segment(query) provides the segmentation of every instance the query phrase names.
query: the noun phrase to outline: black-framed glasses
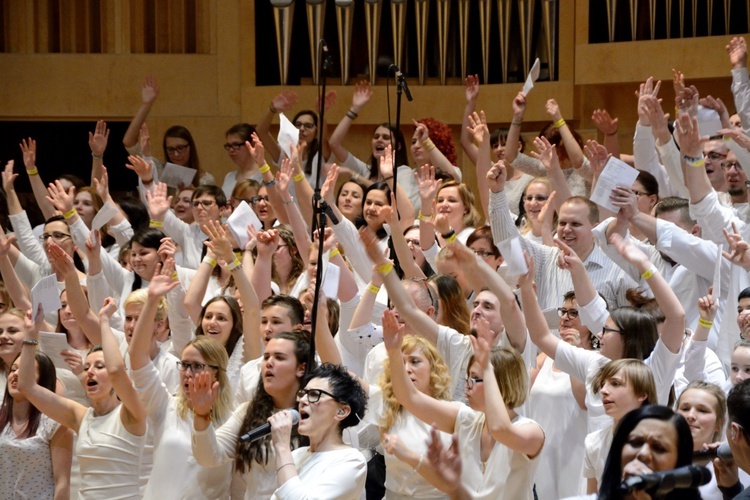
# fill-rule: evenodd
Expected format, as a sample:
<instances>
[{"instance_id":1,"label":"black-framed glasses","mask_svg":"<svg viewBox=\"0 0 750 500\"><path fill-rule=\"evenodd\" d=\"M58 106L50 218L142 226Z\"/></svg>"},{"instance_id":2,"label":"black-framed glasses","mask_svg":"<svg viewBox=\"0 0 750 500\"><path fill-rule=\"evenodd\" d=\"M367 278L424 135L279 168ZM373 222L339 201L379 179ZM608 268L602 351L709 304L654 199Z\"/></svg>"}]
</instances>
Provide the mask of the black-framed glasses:
<instances>
[{"instance_id":1,"label":"black-framed glasses","mask_svg":"<svg viewBox=\"0 0 750 500\"><path fill-rule=\"evenodd\" d=\"M238 142L236 143L225 143L223 148L227 151L237 151L246 145L245 144L245 143Z\"/></svg>"},{"instance_id":2,"label":"black-framed glasses","mask_svg":"<svg viewBox=\"0 0 750 500\"><path fill-rule=\"evenodd\" d=\"M631 190L633 193L633 194L637 196L637 197L642 195L646 196L650 196L650 194L645 192L640 191L633 189Z\"/></svg>"},{"instance_id":3,"label":"black-framed glasses","mask_svg":"<svg viewBox=\"0 0 750 500\"><path fill-rule=\"evenodd\" d=\"M166 150L168 154L181 154L185 152L189 147L189 144L183 144L185 145L181 145L173 147L166 147Z\"/></svg>"},{"instance_id":4,"label":"black-framed glasses","mask_svg":"<svg viewBox=\"0 0 750 500\"><path fill-rule=\"evenodd\" d=\"M206 364L197 362L186 362L179 360L176 362L177 366L180 371L187 371L189 368L193 374L200 373L204 371L208 368L212 368L219 371L219 366Z\"/></svg>"},{"instance_id":5,"label":"black-framed glasses","mask_svg":"<svg viewBox=\"0 0 750 500\"><path fill-rule=\"evenodd\" d=\"M256 195L258 196L255 196L250 199L250 203L253 205L256 205L262 201L266 202L264 203L269 203L269 198L267 195L265 196Z\"/></svg>"},{"instance_id":6,"label":"black-framed glasses","mask_svg":"<svg viewBox=\"0 0 750 500\"><path fill-rule=\"evenodd\" d=\"M60 242L72 236L70 234L57 231L50 233L43 233L39 238L42 243L46 242L50 237L56 242Z\"/></svg>"},{"instance_id":7,"label":"black-framed glasses","mask_svg":"<svg viewBox=\"0 0 750 500\"><path fill-rule=\"evenodd\" d=\"M733 161L731 162L725 162L721 163L721 169L725 171L729 171L733 168L735 168L738 172L742 172L742 168L739 162Z\"/></svg>"},{"instance_id":8,"label":"black-framed glasses","mask_svg":"<svg viewBox=\"0 0 750 500\"><path fill-rule=\"evenodd\" d=\"M294 126L298 129L300 129L304 127L305 129L310 130L314 128L316 124L309 122L302 122L298 121L294 123Z\"/></svg>"},{"instance_id":9,"label":"black-framed glasses","mask_svg":"<svg viewBox=\"0 0 750 500\"><path fill-rule=\"evenodd\" d=\"M305 389L307 388L298 390L297 395L297 399L298 401L307 396L309 404L315 404L319 402L322 395L324 394L332 398L333 400L338 402L338 399L331 393L327 391L320 389Z\"/></svg>"},{"instance_id":10,"label":"black-framed glasses","mask_svg":"<svg viewBox=\"0 0 750 500\"><path fill-rule=\"evenodd\" d=\"M579 317L579 311L578 309L559 307L557 310L559 318L560 317L562 317L566 315L571 319L575 319Z\"/></svg>"},{"instance_id":11,"label":"black-framed glasses","mask_svg":"<svg viewBox=\"0 0 750 500\"><path fill-rule=\"evenodd\" d=\"M468 389L472 389L474 386L476 384L484 381L483 378L471 377L467 377L465 381L465 384Z\"/></svg>"},{"instance_id":12,"label":"black-framed glasses","mask_svg":"<svg viewBox=\"0 0 750 500\"><path fill-rule=\"evenodd\" d=\"M548 197L547 196L539 195L528 195L523 198L527 202L531 202L535 201L539 202L543 202L547 201Z\"/></svg>"},{"instance_id":13,"label":"black-framed glasses","mask_svg":"<svg viewBox=\"0 0 750 500\"><path fill-rule=\"evenodd\" d=\"M727 156L727 155L715 152L710 152L704 156L709 160L712 161L717 161L724 160Z\"/></svg>"},{"instance_id":14,"label":"black-framed glasses","mask_svg":"<svg viewBox=\"0 0 750 500\"><path fill-rule=\"evenodd\" d=\"M602 329L602 335L608 332L619 333L617 334L622 334L622 331L620 330L611 328L604 326Z\"/></svg>"},{"instance_id":15,"label":"black-framed glasses","mask_svg":"<svg viewBox=\"0 0 750 500\"><path fill-rule=\"evenodd\" d=\"M205 200L194 200L191 205L195 208L202 206L207 209L216 204L216 200L203 199Z\"/></svg>"}]
</instances>

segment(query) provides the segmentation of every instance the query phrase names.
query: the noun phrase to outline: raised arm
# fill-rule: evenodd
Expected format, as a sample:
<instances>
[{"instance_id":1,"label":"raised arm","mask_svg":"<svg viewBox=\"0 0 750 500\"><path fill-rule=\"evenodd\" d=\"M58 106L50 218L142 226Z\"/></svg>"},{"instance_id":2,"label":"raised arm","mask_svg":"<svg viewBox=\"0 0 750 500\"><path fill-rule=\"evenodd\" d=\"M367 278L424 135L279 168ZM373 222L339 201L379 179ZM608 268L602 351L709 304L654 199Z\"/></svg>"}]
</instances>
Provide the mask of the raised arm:
<instances>
[{"instance_id":1,"label":"raised arm","mask_svg":"<svg viewBox=\"0 0 750 500\"><path fill-rule=\"evenodd\" d=\"M339 122L329 139L329 145L333 154L334 154L337 162L341 163L345 162L350 152L344 147L343 143L353 122L358 116L361 111L371 98L374 93L370 84L366 79L356 83L352 98L352 103L349 109L345 115Z\"/></svg>"},{"instance_id":2,"label":"raised arm","mask_svg":"<svg viewBox=\"0 0 750 500\"><path fill-rule=\"evenodd\" d=\"M357 306L348 329L354 330L372 322L373 311L378 293L383 283L382 277L375 266L373 266L372 275L371 279Z\"/></svg>"},{"instance_id":3,"label":"raised arm","mask_svg":"<svg viewBox=\"0 0 750 500\"><path fill-rule=\"evenodd\" d=\"M430 165L423 165L415 174L418 184L421 201L421 207L419 215L419 224L420 246L423 251L430 249L437 243L434 226L431 222L435 214L433 212L436 195L441 185L441 181L435 178L435 168Z\"/></svg>"},{"instance_id":4,"label":"raised arm","mask_svg":"<svg viewBox=\"0 0 750 500\"><path fill-rule=\"evenodd\" d=\"M691 204L696 204L705 198L713 189L704 168L705 160L703 156L703 144L708 138L700 136L697 119L686 114L680 114L675 123L676 134L682 156L682 163L687 187L690 193Z\"/></svg>"},{"instance_id":5,"label":"raised arm","mask_svg":"<svg viewBox=\"0 0 750 500\"><path fill-rule=\"evenodd\" d=\"M257 134L264 143L266 151L274 161L279 158L282 150L270 132L270 128L275 115L279 113L288 111L295 105L298 95L294 92L285 90L275 96L262 118L259 121L256 127ZM263 161L258 164L262 166L265 162Z\"/></svg>"},{"instance_id":6,"label":"raised arm","mask_svg":"<svg viewBox=\"0 0 750 500\"><path fill-rule=\"evenodd\" d=\"M620 156L620 151L618 137L618 118L612 118L606 109L595 109L592 115L592 120L596 125L599 131L601 131L604 137L603 142L604 146L610 151L613 156L619 158Z\"/></svg>"},{"instance_id":7,"label":"raised arm","mask_svg":"<svg viewBox=\"0 0 750 500\"><path fill-rule=\"evenodd\" d=\"M109 185L108 172L105 166L102 165L101 170L101 175L99 179L93 178L92 179L93 186L105 205L109 204L117 208L117 206L111 196ZM115 226L122 223L125 219L125 217L119 207L116 214L106 223L111 226Z\"/></svg>"},{"instance_id":8,"label":"raised arm","mask_svg":"<svg viewBox=\"0 0 750 500\"><path fill-rule=\"evenodd\" d=\"M202 303L213 271L217 264L217 260L216 256L209 248L206 253L188 286L184 300L184 306L193 324L199 324L202 307Z\"/></svg>"},{"instance_id":9,"label":"raised arm","mask_svg":"<svg viewBox=\"0 0 750 500\"><path fill-rule=\"evenodd\" d=\"M584 156L582 151L561 113L559 106L554 99L549 99L546 105L546 109L552 120L555 127L560 133L565 149L573 167L577 169L583 165Z\"/></svg>"},{"instance_id":10,"label":"raised arm","mask_svg":"<svg viewBox=\"0 0 750 500\"><path fill-rule=\"evenodd\" d=\"M41 211L45 221L55 215L55 209L51 203L46 199L47 191L39 173L36 163L36 157L37 145L34 139L29 137L27 140L23 140L19 145L22 151L24 164L35 199ZM10 194L6 190L9 206L9 210L11 210L10 203ZM15 197L15 190L13 193ZM10 211L11 214L15 212Z\"/></svg>"},{"instance_id":11,"label":"raised arm","mask_svg":"<svg viewBox=\"0 0 750 500\"><path fill-rule=\"evenodd\" d=\"M264 300L272 295L271 283L272 269L272 262L274 253L278 247L280 242L280 238L277 230L272 229L267 231L262 231L257 234L257 259L255 263L251 282L258 296L258 300L262 303Z\"/></svg>"},{"instance_id":12,"label":"raised arm","mask_svg":"<svg viewBox=\"0 0 750 500\"><path fill-rule=\"evenodd\" d=\"M469 117L475 112L477 99L479 94L479 82L478 75L468 75L465 80L465 89L466 103L462 117L462 122L460 140L461 145L464 151L471 161L476 165L479 152L477 145L474 144L473 135L469 130L470 124Z\"/></svg>"},{"instance_id":13,"label":"raised arm","mask_svg":"<svg viewBox=\"0 0 750 500\"><path fill-rule=\"evenodd\" d=\"M592 174L592 186L591 191L593 191L606 164L611 156L605 147L597 142L590 139L584 147L584 152L590 163ZM599 220L600 222L615 215L604 207L600 207L599 211L600 213Z\"/></svg>"},{"instance_id":14,"label":"raised arm","mask_svg":"<svg viewBox=\"0 0 750 500\"><path fill-rule=\"evenodd\" d=\"M413 119L413 123L416 129L415 134L417 139L421 144L428 156L430 163L447 175L451 176L455 181L460 182L461 178L457 173L455 168L429 137L429 131L426 125L425 125ZM382 169L382 160L385 156L381 158L381 171L385 177L393 174L386 174Z\"/></svg>"},{"instance_id":15,"label":"raised arm","mask_svg":"<svg viewBox=\"0 0 750 500\"><path fill-rule=\"evenodd\" d=\"M524 316L531 340L539 349L553 359L555 358L558 344L562 341L550 332L548 325L537 300L535 285L533 281L535 272L533 258L528 255L525 255L529 271L528 273L519 277L518 284L521 290L521 298L523 305L523 312Z\"/></svg>"},{"instance_id":16,"label":"raised arm","mask_svg":"<svg viewBox=\"0 0 750 500\"><path fill-rule=\"evenodd\" d=\"M26 310L31 308L30 293L29 291L19 278L14 268L9 255L12 250L19 251L12 245L16 235L10 235L6 237L4 233L0 230L0 275L14 305L18 308Z\"/></svg>"},{"instance_id":17,"label":"raised arm","mask_svg":"<svg viewBox=\"0 0 750 500\"><path fill-rule=\"evenodd\" d=\"M512 103L512 109L513 115L506 142L505 161L509 164L513 163L518 154L517 144L519 143L520 137L521 125L523 122L526 106L526 96L521 92L519 92L514 99Z\"/></svg>"},{"instance_id":18,"label":"raised arm","mask_svg":"<svg viewBox=\"0 0 750 500\"><path fill-rule=\"evenodd\" d=\"M276 179L269 165L265 160L264 145L256 133L252 133L252 141L246 141L245 146L252 157L259 166L263 184L266 188L269 201L274 210L276 216L282 224L288 224L289 222L287 214L282 203L282 200L276 186Z\"/></svg>"},{"instance_id":19,"label":"raised arm","mask_svg":"<svg viewBox=\"0 0 750 500\"><path fill-rule=\"evenodd\" d=\"M425 276L421 268L417 265L402 231L391 231L391 240L393 244L399 264L401 266L404 278L420 278L424 280ZM391 227L396 228L401 227L397 216L392 207L395 205L393 195L391 194L391 207L383 207L383 212L381 212L384 218Z\"/></svg>"},{"instance_id":20,"label":"raised arm","mask_svg":"<svg viewBox=\"0 0 750 500\"><path fill-rule=\"evenodd\" d=\"M540 153L532 152L531 156L537 159L545 166L550 183L550 190L557 193L554 202L554 209L559 212L565 201L569 199L572 195L559 163L559 158L556 152L556 146L550 144L546 137L538 137L534 139L534 145Z\"/></svg>"},{"instance_id":21,"label":"raised arm","mask_svg":"<svg viewBox=\"0 0 750 500\"><path fill-rule=\"evenodd\" d=\"M91 175L92 185L94 180L100 180L102 175L103 163L103 155L106 149L109 135L109 130L103 120L98 120L93 134L89 131L89 145L92 156L92 171Z\"/></svg>"},{"instance_id":22,"label":"raised arm","mask_svg":"<svg viewBox=\"0 0 750 500\"><path fill-rule=\"evenodd\" d=\"M156 78L151 75L147 75L141 87L141 94L142 102L138 110L129 125L123 138L123 144L126 148L131 148L137 145L139 141L139 137L141 126L145 121L159 93L159 88L157 84Z\"/></svg>"},{"instance_id":23,"label":"raised arm","mask_svg":"<svg viewBox=\"0 0 750 500\"><path fill-rule=\"evenodd\" d=\"M476 112L466 118L468 124L466 128L466 132L470 133L475 143L476 155L474 162L476 166L476 179L485 179L488 171L491 167L490 144L490 135L483 109L478 115ZM479 188L479 196L485 218L489 220L489 190Z\"/></svg>"},{"instance_id":24,"label":"raised arm","mask_svg":"<svg viewBox=\"0 0 750 500\"><path fill-rule=\"evenodd\" d=\"M411 226L415 217L414 208L407 194L399 183L396 190L397 204L396 208L400 221L400 230L402 231ZM395 169L393 163L392 145L388 145L385 150L383 155L379 159L379 165L380 171L383 176L384 180L393 192L393 188Z\"/></svg>"},{"instance_id":25,"label":"raised arm","mask_svg":"<svg viewBox=\"0 0 750 500\"><path fill-rule=\"evenodd\" d=\"M300 256L303 260L306 267L309 259L309 251L311 243L308 228L298 205L290 194L289 187L293 177L293 168L291 164L291 160L284 158L281 163L281 166L275 180L275 190L286 214L286 218L291 227Z\"/></svg>"}]
</instances>

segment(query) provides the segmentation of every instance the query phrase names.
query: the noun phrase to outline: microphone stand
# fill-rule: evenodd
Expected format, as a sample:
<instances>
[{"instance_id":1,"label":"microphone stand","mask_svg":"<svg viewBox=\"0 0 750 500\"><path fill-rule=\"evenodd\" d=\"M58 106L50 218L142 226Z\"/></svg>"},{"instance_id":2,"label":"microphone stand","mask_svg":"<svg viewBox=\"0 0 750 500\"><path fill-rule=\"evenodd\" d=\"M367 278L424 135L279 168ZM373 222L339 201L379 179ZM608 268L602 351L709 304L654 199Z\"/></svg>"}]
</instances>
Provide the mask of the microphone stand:
<instances>
[{"instance_id":1,"label":"microphone stand","mask_svg":"<svg viewBox=\"0 0 750 500\"><path fill-rule=\"evenodd\" d=\"M326 218L329 217L334 225L339 222L330 207L321 195L321 188L323 129L325 110L325 102L327 75L333 64L325 40L321 39L318 45L318 58L322 60L322 64L318 64L319 72L318 82L320 90L318 99L319 105L319 115L318 140L319 147L316 165L316 180L312 202L313 214L313 226L317 223L317 227L313 228L313 236L316 231L319 235L318 242L319 246L318 251L314 297L311 316L310 352L305 372L310 372L315 363L315 339L317 320L319 309L319 298L322 285L324 242L325 236Z\"/></svg>"}]
</instances>

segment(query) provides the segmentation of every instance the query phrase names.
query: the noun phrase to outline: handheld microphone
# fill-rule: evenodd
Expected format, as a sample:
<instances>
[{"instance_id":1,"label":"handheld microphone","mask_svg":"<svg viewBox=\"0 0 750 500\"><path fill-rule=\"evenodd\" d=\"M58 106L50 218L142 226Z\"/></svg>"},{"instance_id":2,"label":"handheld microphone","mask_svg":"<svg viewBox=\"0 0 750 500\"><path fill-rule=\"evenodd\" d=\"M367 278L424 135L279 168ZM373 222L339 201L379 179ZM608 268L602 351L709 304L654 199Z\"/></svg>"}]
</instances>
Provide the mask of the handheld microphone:
<instances>
[{"instance_id":1,"label":"handheld microphone","mask_svg":"<svg viewBox=\"0 0 750 500\"><path fill-rule=\"evenodd\" d=\"M676 489L695 488L707 484L711 479L711 473L706 467L691 465L672 470L659 472L628 477L620 485L619 489L623 494L632 493L633 491L648 490L652 495L657 494L664 494Z\"/></svg>"},{"instance_id":2,"label":"handheld microphone","mask_svg":"<svg viewBox=\"0 0 750 500\"><path fill-rule=\"evenodd\" d=\"M257 440L263 438L271 433L271 423L266 423L239 437L241 442L252 442ZM293 421L293 425L297 425L299 421L300 417L298 410L293 409L289 410L292 415Z\"/></svg>"},{"instance_id":3,"label":"handheld microphone","mask_svg":"<svg viewBox=\"0 0 750 500\"><path fill-rule=\"evenodd\" d=\"M718 458L724 462L731 462L733 459L732 451L727 443L722 443L720 446L714 449L705 450L701 450L693 452L693 462L701 462L706 463L714 458Z\"/></svg>"},{"instance_id":4,"label":"handheld microphone","mask_svg":"<svg viewBox=\"0 0 750 500\"><path fill-rule=\"evenodd\" d=\"M399 66L393 65L397 81L401 86L405 94L408 101L413 101L413 98L411 94L404 74L400 71Z\"/></svg>"}]
</instances>

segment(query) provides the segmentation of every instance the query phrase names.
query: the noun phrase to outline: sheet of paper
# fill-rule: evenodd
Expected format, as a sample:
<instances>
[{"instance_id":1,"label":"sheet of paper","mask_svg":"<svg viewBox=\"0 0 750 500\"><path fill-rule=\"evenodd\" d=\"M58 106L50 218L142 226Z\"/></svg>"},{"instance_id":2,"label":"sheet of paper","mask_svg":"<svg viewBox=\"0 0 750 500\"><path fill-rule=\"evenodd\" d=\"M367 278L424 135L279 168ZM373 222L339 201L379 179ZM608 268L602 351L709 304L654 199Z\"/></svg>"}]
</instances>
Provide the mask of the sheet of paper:
<instances>
[{"instance_id":1,"label":"sheet of paper","mask_svg":"<svg viewBox=\"0 0 750 500\"><path fill-rule=\"evenodd\" d=\"M534 84L537 80L539 76L540 70L540 61L538 57L534 63L528 75L522 90L523 95L526 96L534 86Z\"/></svg>"},{"instance_id":2,"label":"sheet of paper","mask_svg":"<svg viewBox=\"0 0 750 500\"><path fill-rule=\"evenodd\" d=\"M178 188L181 186L179 185L186 186L191 185L198 170L167 162L164 166L163 170L159 176L161 181L171 187Z\"/></svg>"},{"instance_id":3,"label":"sheet of paper","mask_svg":"<svg viewBox=\"0 0 750 500\"><path fill-rule=\"evenodd\" d=\"M39 336L40 348L53 362L56 368L71 369L60 352L64 350L74 351L74 349L68 344L66 335L62 333L40 331Z\"/></svg>"},{"instance_id":4,"label":"sheet of paper","mask_svg":"<svg viewBox=\"0 0 750 500\"><path fill-rule=\"evenodd\" d=\"M57 287L57 278L55 273L38 281L31 291L32 312L35 314L40 303L45 314L55 312L61 308L60 293Z\"/></svg>"},{"instance_id":5,"label":"sheet of paper","mask_svg":"<svg viewBox=\"0 0 750 500\"><path fill-rule=\"evenodd\" d=\"M719 130L723 128L721 122L719 114L714 110L699 105L697 111L697 118L699 130L701 136L715 136Z\"/></svg>"},{"instance_id":6,"label":"sheet of paper","mask_svg":"<svg viewBox=\"0 0 750 500\"><path fill-rule=\"evenodd\" d=\"M542 310L543 314L548 326L549 330L557 330L559 325L560 318L556 307L553 307Z\"/></svg>"},{"instance_id":7,"label":"sheet of paper","mask_svg":"<svg viewBox=\"0 0 750 500\"><path fill-rule=\"evenodd\" d=\"M109 202L105 203L95 216L92 221L91 230L97 231L111 220L114 216L118 214L119 210L112 202L108 201Z\"/></svg>"},{"instance_id":8,"label":"sheet of paper","mask_svg":"<svg viewBox=\"0 0 750 500\"><path fill-rule=\"evenodd\" d=\"M721 294L721 271L723 260L722 249L723 251L723 245L718 245L717 252L717 256L715 262L715 266L713 280L713 286L712 297L717 301ZM703 291L699 291L699 296L702 295Z\"/></svg>"},{"instance_id":9,"label":"sheet of paper","mask_svg":"<svg viewBox=\"0 0 750 500\"><path fill-rule=\"evenodd\" d=\"M338 299L338 295L340 272L340 268L336 265L329 262L326 266L321 289L326 298Z\"/></svg>"},{"instance_id":10,"label":"sheet of paper","mask_svg":"<svg viewBox=\"0 0 750 500\"><path fill-rule=\"evenodd\" d=\"M249 239L247 232L247 225L252 224L259 232L262 228L262 224L253 210L245 201L242 201L229 217L226 221L230 230L234 236L238 244L239 248L244 248Z\"/></svg>"},{"instance_id":11,"label":"sheet of paper","mask_svg":"<svg viewBox=\"0 0 750 500\"><path fill-rule=\"evenodd\" d=\"M298 145L299 137L299 131L286 117L284 113L280 113L280 127L277 139L279 145L285 153L288 158L292 157L290 146L292 142L296 147Z\"/></svg>"},{"instance_id":12,"label":"sheet of paper","mask_svg":"<svg viewBox=\"0 0 750 500\"><path fill-rule=\"evenodd\" d=\"M512 277L524 275L524 274L528 273L528 268L525 260L521 243L518 237L514 237L500 242L498 246L504 260L508 265L507 275Z\"/></svg>"},{"instance_id":13,"label":"sheet of paper","mask_svg":"<svg viewBox=\"0 0 750 500\"><path fill-rule=\"evenodd\" d=\"M590 197L590 200L614 213L619 213L619 207L614 206L610 199L610 195L613 189L618 186L625 186L630 187L636 179L638 175L638 171L629 165L614 157L611 157L605 166L602 173L597 181L595 188Z\"/></svg>"}]
</instances>

